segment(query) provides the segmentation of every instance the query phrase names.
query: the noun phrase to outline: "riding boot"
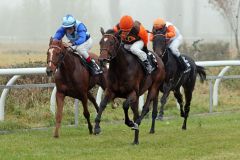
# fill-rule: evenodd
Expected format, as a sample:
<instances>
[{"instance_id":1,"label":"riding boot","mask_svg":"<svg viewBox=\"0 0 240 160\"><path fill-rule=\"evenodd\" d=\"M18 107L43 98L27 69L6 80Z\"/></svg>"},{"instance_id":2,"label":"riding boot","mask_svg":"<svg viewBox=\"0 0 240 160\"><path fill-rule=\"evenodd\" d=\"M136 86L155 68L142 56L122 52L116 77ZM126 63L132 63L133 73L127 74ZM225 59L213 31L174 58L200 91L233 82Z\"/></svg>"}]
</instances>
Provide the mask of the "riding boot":
<instances>
[{"instance_id":1,"label":"riding boot","mask_svg":"<svg viewBox=\"0 0 240 160\"><path fill-rule=\"evenodd\" d=\"M183 68L183 73L186 73L190 71L191 69L189 64L187 64L187 61L186 63L181 55L178 57L178 59L180 63Z\"/></svg>"},{"instance_id":2,"label":"riding boot","mask_svg":"<svg viewBox=\"0 0 240 160\"><path fill-rule=\"evenodd\" d=\"M91 68L91 72L93 75L97 75L103 73L103 72L96 62L94 61L96 60L92 59L91 60L89 63L90 67L89 65L90 70Z\"/></svg>"},{"instance_id":3,"label":"riding boot","mask_svg":"<svg viewBox=\"0 0 240 160\"><path fill-rule=\"evenodd\" d=\"M152 66L148 60L144 60L146 61L143 61L145 66L145 68L148 74L151 74L152 72L152 70L153 72L155 68Z\"/></svg>"}]
</instances>

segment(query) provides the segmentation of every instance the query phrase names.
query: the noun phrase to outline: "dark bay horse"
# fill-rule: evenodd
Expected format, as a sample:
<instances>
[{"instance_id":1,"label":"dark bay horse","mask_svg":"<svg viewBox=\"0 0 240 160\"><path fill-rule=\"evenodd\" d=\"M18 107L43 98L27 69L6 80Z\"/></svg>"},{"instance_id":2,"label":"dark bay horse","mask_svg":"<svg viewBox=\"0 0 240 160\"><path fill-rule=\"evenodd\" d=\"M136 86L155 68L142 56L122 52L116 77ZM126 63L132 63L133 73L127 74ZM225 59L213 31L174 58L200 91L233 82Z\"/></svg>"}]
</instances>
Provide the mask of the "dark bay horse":
<instances>
[{"instance_id":1,"label":"dark bay horse","mask_svg":"<svg viewBox=\"0 0 240 160\"><path fill-rule=\"evenodd\" d=\"M162 88L163 95L161 99L161 106L158 118L160 121L163 117L163 109L169 95L170 91L173 91L176 99L180 106L180 114L184 119L183 126L182 124L182 129L186 130L186 125L188 116L190 109L190 105L192 97L192 92L193 92L196 80L196 78L198 73L200 77L200 81L202 82L207 79L206 78L206 73L204 68L196 65L193 59L189 57L184 55L185 59L189 62L191 69L191 71L185 74L183 72L182 68L179 63L178 63L176 58L167 47L167 41L165 37L165 34L166 30L161 32L162 31L154 31L153 29L153 49L156 54L160 57L161 57L164 63L166 70L166 77L165 82ZM184 89L185 99L185 105L183 110L183 99L180 90L181 85Z\"/></svg>"},{"instance_id":2,"label":"dark bay horse","mask_svg":"<svg viewBox=\"0 0 240 160\"><path fill-rule=\"evenodd\" d=\"M104 99L101 101L99 111L97 115L95 120L95 124L94 133L97 134L101 133L100 124L101 116L108 102L113 100L116 98L124 98L126 99L123 105L124 112L125 116L125 124L135 130L135 135L133 144L138 144L139 130L138 126L139 126L144 116L148 113L149 109L150 102L154 100L153 113L153 119L152 124L151 131L154 132L154 123L157 116L157 99L158 95L160 86L163 82L165 77L165 72L164 65L161 59L156 56L158 67L151 75L146 75L141 65L138 61L136 57L128 51L125 50L121 44L120 38L118 33L114 33L114 30L109 30L105 33L101 27L102 38L100 42L100 50L101 50L99 58L100 62L109 61L109 66L107 79L108 81L105 93ZM143 110L140 117L138 111L138 97L148 90L146 102L143 107ZM134 115L133 119L134 121L129 120L128 111L130 105Z\"/></svg>"},{"instance_id":3,"label":"dark bay horse","mask_svg":"<svg viewBox=\"0 0 240 160\"><path fill-rule=\"evenodd\" d=\"M55 130L54 137L59 137L59 129L61 124L63 108L64 101L65 95L70 97L79 99L82 103L83 107L83 112L84 116L87 120L88 125L89 133L92 134L92 125L90 121L90 115L87 104L89 99L94 105L97 112L98 112L99 108L93 95L88 91L92 88L97 84L101 86L104 90L106 86L105 78L106 74L101 74L96 76L92 76L89 72L87 68L82 63L79 56L75 54L73 49L66 47L62 41L54 40L51 38L49 45L49 48L47 52L47 69L46 71L49 77L54 73L55 81L57 90L56 97L57 105L56 122L56 126ZM96 60L97 63L98 57L93 54L89 55Z\"/></svg>"}]
</instances>

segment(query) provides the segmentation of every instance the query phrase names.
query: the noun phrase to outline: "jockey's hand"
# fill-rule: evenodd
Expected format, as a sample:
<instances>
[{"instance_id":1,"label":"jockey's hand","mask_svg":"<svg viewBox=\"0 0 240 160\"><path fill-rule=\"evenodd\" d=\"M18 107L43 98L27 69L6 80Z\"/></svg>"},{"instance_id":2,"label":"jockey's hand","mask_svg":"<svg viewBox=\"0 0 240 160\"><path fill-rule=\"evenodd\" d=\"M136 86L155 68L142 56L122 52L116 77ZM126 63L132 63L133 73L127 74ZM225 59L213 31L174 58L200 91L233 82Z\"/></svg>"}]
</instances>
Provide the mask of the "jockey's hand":
<instances>
[{"instance_id":1,"label":"jockey's hand","mask_svg":"<svg viewBox=\"0 0 240 160\"><path fill-rule=\"evenodd\" d=\"M66 45L68 47L70 47L74 45L70 42L67 42Z\"/></svg>"}]
</instances>

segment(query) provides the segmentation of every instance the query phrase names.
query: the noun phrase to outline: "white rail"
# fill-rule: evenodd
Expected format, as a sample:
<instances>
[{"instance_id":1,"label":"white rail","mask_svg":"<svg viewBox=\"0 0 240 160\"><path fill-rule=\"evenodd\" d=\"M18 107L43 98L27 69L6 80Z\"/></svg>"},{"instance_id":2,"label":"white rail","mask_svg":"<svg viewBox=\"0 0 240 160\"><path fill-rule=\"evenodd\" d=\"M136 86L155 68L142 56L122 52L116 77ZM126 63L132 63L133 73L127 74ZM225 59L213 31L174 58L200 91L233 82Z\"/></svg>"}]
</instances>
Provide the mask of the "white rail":
<instances>
[{"instance_id":1,"label":"white rail","mask_svg":"<svg viewBox=\"0 0 240 160\"><path fill-rule=\"evenodd\" d=\"M0 69L0 76L5 75L33 75L46 74L46 68L44 67L41 67L37 68L22 68L4 69ZM240 66L240 60L228 60L224 61L199 61L195 64L205 67L226 66ZM5 101L8 91L9 90L4 89L0 100L0 121L3 121L4 119L4 113ZM56 89L54 89L52 93L50 105L50 108L53 113L55 113L55 99ZM217 97L218 86L220 82L220 80L218 80L215 84L214 90L213 92L215 93L213 99L215 105L217 102ZM100 87L96 98L99 105L102 94L101 88ZM140 102L139 106L143 106L143 102L144 102L143 98L141 95L139 103ZM15 82L10 80L7 84L7 85L11 85ZM222 76L224 74L223 72Z\"/></svg>"},{"instance_id":2,"label":"white rail","mask_svg":"<svg viewBox=\"0 0 240 160\"><path fill-rule=\"evenodd\" d=\"M20 68L4 69L0 69L0 76L3 75L33 75L42 74L46 74L46 69L45 67L41 67L39 68Z\"/></svg>"}]
</instances>

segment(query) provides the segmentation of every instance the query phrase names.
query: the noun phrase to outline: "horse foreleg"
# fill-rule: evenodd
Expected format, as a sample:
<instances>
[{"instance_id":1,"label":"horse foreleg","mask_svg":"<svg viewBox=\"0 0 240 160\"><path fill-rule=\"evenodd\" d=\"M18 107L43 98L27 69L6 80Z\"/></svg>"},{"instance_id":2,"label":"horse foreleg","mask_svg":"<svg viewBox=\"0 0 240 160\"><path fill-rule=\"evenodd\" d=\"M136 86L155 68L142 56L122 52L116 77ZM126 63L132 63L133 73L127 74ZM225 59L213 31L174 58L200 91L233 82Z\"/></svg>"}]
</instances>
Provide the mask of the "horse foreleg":
<instances>
[{"instance_id":1,"label":"horse foreleg","mask_svg":"<svg viewBox=\"0 0 240 160\"><path fill-rule=\"evenodd\" d=\"M88 92L87 97L88 95L88 98L93 104L95 108L96 112L100 111L99 110L99 107L97 103L96 104L96 100L92 94L93 93Z\"/></svg>"},{"instance_id":2,"label":"horse foreleg","mask_svg":"<svg viewBox=\"0 0 240 160\"><path fill-rule=\"evenodd\" d=\"M190 109L190 107L192 96L192 91L194 91L187 88L184 88L185 98L186 104L185 102L184 111L184 121L182 127L183 130L186 130L187 128L187 120Z\"/></svg>"},{"instance_id":3,"label":"horse foreleg","mask_svg":"<svg viewBox=\"0 0 240 160\"><path fill-rule=\"evenodd\" d=\"M183 117L184 117L185 113L184 115L183 104L183 97L180 91L180 88L179 88L174 91L174 95L177 100L177 101L180 106L180 116Z\"/></svg>"},{"instance_id":4,"label":"horse foreleg","mask_svg":"<svg viewBox=\"0 0 240 160\"><path fill-rule=\"evenodd\" d=\"M129 105L130 107L129 100L128 99L123 102L123 107L125 118L125 124L129 127L133 127L134 125L133 121L130 120L128 115Z\"/></svg>"},{"instance_id":5,"label":"horse foreleg","mask_svg":"<svg viewBox=\"0 0 240 160\"><path fill-rule=\"evenodd\" d=\"M83 106L83 114L86 119L88 124L89 134L92 134L93 133L92 130L93 127L90 121L90 114L88 110L88 105L87 104L88 100L87 102L88 98L87 100L88 95L84 95L81 97L81 101Z\"/></svg>"},{"instance_id":6,"label":"horse foreleg","mask_svg":"<svg viewBox=\"0 0 240 160\"><path fill-rule=\"evenodd\" d=\"M153 133L155 133L155 120L157 116L157 112L158 102L158 96L159 92L157 92L157 94L153 101L153 105L152 116L152 123L150 131L151 135Z\"/></svg>"},{"instance_id":7,"label":"horse foreleg","mask_svg":"<svg viewBox=\"0 0 240 160\"><path fill-rule=\"evenodd\" d=\"M107 103L114 99L114 94L108 90L106 90L106 94L104 98L101 102L100 105L99 110L95 119L95 124L94 133L95 135L100 133L101 131L100 125L101 117L102 114L107 105Z\"/></svg>"},{"instance_id":8,"label":"horse foreleg","mask_svg":"<svg viewBox=\"0 0 240 160\"><path fill-rule=\"evenodd\" d=\"M137 121L137 123L139 126L141 122L145 115L149 112L149 108L151 101L155 98L158 93L157 94L159 86L153 85L155 86L153 86L149 89L146 101L143 107L142 112L140 117Z\"/></svg>"},{"instance_id":9,"label":"horse foreleg","mask_svg":"<svg viewBox=\"0 0 240 160\"><path fill-rule=\"evenodd\" d=\"M161 104L159 114L157 118L159 120L163 120L164 111L164 107L167 101L167 99L170 93L172 85L170 84L172 83L164 83L163 88L163 96L161 98Z\"/></svg>"},{"instance_id":10,"label":"horse foreleg","mask_svg":"<svg viewBox=\"0 0 240 160\"><path fill-rule=\"evenodd\" d=\"M133 116L134 123L132 129L135 130L134 137L133 145L134 143L134 145L139 144L139 128L137 122L138 118L139 120L138 104L138 98L136 95L136 99L129 105L131 105L131 109L132 109L134 115Z\"/></svg>"},{"instance_id":11,"label":"horse foreleg","mask_svg":"<svg viewBox=\"0 0 240 160\"><path fill-rule=\"evenodd\" d=\"M62 116L63 108L64 101L65 95L63 93L57 92L56 95L57 107L57 111L55 119L56 117L56 125L54 135L55 138L58 138L59 136L59 129L61 125Z\"/></svg>"}]
</instances>

